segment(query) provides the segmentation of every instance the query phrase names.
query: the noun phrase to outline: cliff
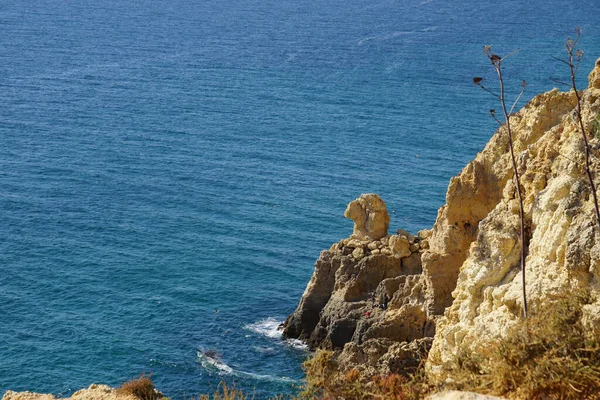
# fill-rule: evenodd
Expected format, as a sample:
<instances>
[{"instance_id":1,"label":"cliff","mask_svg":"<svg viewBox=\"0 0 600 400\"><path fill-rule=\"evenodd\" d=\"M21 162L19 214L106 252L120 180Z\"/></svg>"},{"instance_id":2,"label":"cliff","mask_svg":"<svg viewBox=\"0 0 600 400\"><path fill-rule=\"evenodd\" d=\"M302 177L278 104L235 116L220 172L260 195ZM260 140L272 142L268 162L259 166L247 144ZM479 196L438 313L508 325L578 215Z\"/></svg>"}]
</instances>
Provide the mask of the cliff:
<instances>
[{"instance_id":1,"label":"cliff","mask_svg":"<svg viewBox=\"0 0 600 400\"><path fill-rule=\"evenodd\" d=\"M444 381L459 352L474 351L501 338L510 327L522 321L519 226L519 208L506 136L502 127L491 139L483 151L450 181L444 206L440 208L434 227L414 236L401 230L394 236L382 231L387 214L382 200L375 195L363 195L349 205L345 215L355 221L354 234L321 253L310 281L296 310L284 324L284 335L305 340L311 347L337 350L341 368L356 368L365 373L408 372L427 356L427 372L433 380ZM514 145L520 174L527 228L526 237L527 293L531 310L550 300L567 297L575 291L584 292L593 300L582 308L582 321L589 332L600 335L600 241L589 183L584 168L584 143L575 121L575 93L555 90L535 97L512 118ZM600 128L597 118L600 112L600 63L599 59L589 78L589 87L582 92L582 113L592 155L592 172L597 183L600 170ZM388 296L387 307L379 307ZM367 226L378 226L379 230L369 230Z\"/></svg>"},{"instance_id":2,"label":"cliff","mask_svg":"<svg viewBox=\"0 0 600 400\"><path fill-rule=\"evenodd\" d=\"M600 334L600 304L598 297L600 286L600 234L594 211L593 199L584 166L584 143L575 120L575 92L564 93L554 90L537 96L513 118L516 134L514 143L518 158L526 221L528 226L526 237L526 284L529 307L534 310L556 299L568 298L574 293L585 293L592 301L582 309L582 323L592 336ZM430 375L442 378L449 364L453 363L459 351L471 351L503 337L510 327L520 323L522 314L518 203L506 148L506 136L497 133L482 152L450 184L449 194L454 186L462 186L464 181L479 177L477 185L482 192L491 194L482 202L475 196L465 199L468 203L485 204L485 216L479 220L469 242L460 248L466 256L461 264L452 303L438 323L433 346L428 361ZM582 113L591 151L591 169L597 186L600 169L600 144L597 120L600 110L600 59L589 77L589 86L582 94ZM454 205L449 201L439 214L444 215L466 207Z\"/></svg>"}]
</instances>

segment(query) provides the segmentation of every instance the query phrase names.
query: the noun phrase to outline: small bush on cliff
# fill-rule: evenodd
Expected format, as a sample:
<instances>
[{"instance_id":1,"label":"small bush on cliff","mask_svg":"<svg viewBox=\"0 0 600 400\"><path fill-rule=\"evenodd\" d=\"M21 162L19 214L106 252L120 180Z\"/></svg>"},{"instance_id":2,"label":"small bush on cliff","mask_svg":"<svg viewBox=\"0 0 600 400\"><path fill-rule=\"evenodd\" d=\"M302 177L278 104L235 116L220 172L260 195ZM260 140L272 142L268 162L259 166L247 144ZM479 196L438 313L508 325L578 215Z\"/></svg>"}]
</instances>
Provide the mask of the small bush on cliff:
<instances>
[{"instance_id":1,"label":"small bush on cliff","mask_svg":"<svg viewBox=\"0 0 600 400\"><path fill-rule=\"evenodd\" d=\"M424 391L417 378L410 380L398 374L382 375L366 378L355 369L345 372L341 371L332 351L321 350L303 364L306 375L306 383L303 391L299 394L299 399L373 399L406 400L423 398Z\"/></svg>"},{"instance_id":2,"label":"small bush on cliff","mask_svg":"<svg viewBox=\"0 0 600 400\"><path fill-rule=\"evenodd\" d=\"M244 392L233 387L228 386L225 382L221 382L218 387L216 391L212 395L201 395L196 399L199 400L245 400L249 398ZM250 399L254 399L253 395Z\"/></svg>"},{"instance_id":3,"label":"small bush on cliff","mask_svg":"<svg viewBox=\"0 0 600 400\"><path fill-rule=\"evenodd\" d=\"M149 375L142 374L139 378L130 380L130 381L124 383L116 390L118 394L125 395L132 395L141 400L154 400L163 399L164 397L155 387Z\"/></svg>"},{"instance_id":4,"label":"small bush on cliff","mask_svg":"<svg viewBox=\"0 0 600 400\"><path fill-rule=\"evenodd\" d=\"M600 115L597 115L592 124L593 133L596 138L599 139L600 139Z\"/></svg>"},{"instance_id":5,"label":"small bush on cliff","mask_svg":"<svg viewBox=\"0 0 600 400\"><path fill-rule=\"evenodd\" d=\"M543 309L533 310L531 317L509 330L505 339L487 346L474 353L466 351L457 357L455 370L450 374L453 382L451 386L460 390L469 390L521 399L600 399L600 345L597 338L591 337L581 322L582 306L591 300L586 296L579 295L568 299L564 299L545 305Z\"/></svg>"}]
</instances>

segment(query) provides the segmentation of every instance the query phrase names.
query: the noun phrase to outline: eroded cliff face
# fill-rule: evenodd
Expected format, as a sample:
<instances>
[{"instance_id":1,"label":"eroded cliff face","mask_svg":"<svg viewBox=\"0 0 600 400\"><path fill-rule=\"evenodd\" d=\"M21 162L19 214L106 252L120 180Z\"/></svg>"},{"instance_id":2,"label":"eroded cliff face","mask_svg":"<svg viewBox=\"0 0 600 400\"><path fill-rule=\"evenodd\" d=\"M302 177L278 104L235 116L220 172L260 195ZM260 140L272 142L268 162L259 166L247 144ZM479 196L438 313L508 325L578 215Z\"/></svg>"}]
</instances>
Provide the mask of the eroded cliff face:
<instances>
[{"instance_id":1,"label":"eroded cliff face","mask_svg":"<svg viewBox=\"0 0 600 400\"><path fill-rule=\"evenodd\" d=\"M502 127L478 155L449 184L445 204L439 211L433 229L414 236L404 231L394 236L373 237L364 229L370 220L386 221L385 216L369 214L363 200L357 199L345 214L355 220L355 233L323 253L317 262L314 274L295 313L286 320L285 335L306 340L311 346L342 350L339 356L342 366L359 368L365 371L398 372L423 356L435 335L428 361L428 370L433 379L444 379L446 366L455 362L456 352L473 350L491 340L500 338L509 326L522 320L519 227L519 209L506 134ZM527 293L531 309L547 299L558 298L581 288L599 299L600 286L600 235L596 224L590 187L585 173L583 140L575 122L575 95L554 90L535 97L511 119L527 223ZM589 78L589 86L583 93L584 124L592 150L592 168L596 183L600 185L600 142L593 134L600 134L600 122L594 122L600 112L600 63L599 59ZM584 307L584 318L590 330L600 335L600 305L598 301ZM387 309L374 307L386 294L390 299Z\"/></svg>"},{"instance_id":2,"label":"eroded cliff face","mask_svg":"<svg viewBox=\"0 0 600 400\"><path fill-rule=\"evenodd\" d=\"M553 91L537 96L513 118L515 146L524 200L524 207L528 228L526 234L526 283L529 308L533 310L543 302L570 296L577 291L583 291L598 299L600 287L600 240L590 187L584 166L584 143L575 119L575 94ZM443 380L447 367L456 361L456 355L461 351L473 351L491 341L502 338L508 327L522 321L522 294L519 233L519 206L506 147L506 135L502 132L495 135L482 153L466 167L462 174L451 182L449 193L456 179L462 182L467 170L477 168L477 164L485 164L478 189L492 193L493 201L481 201L489 211L477 223L474 232L475 240L468 245L465 259L460 268L452 303L438 323L434 343L428 359L428 369L432 377ZM600 59L589 77L589 86L583 93L582 113L591 148L592 171L597 186L600 173L600 142L593 134L600 134L594 121L600 113ZM591 332L600 333L600 303L596 301L584 307L584 320ZM456 208L449 202L445 210ZM462 208L469 207L472 203L465 203ZM431 248L437 245L432 239Z\"/></svg>"}]
</instances>

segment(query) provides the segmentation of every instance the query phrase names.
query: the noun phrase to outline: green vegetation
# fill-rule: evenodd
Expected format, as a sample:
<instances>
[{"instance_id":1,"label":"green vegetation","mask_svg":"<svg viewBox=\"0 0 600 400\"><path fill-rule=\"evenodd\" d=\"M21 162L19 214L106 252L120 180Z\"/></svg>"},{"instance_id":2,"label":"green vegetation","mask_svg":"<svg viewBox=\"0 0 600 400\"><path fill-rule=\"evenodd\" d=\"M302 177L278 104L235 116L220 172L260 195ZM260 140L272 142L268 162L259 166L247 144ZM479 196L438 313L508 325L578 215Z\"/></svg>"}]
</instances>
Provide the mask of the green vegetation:
<instances>
[{"instance_id":1,"label":"green vegetation","mask_svg":"<svg viewBox=\"0 0 600 400\"><path fill-rule=\"evenodd\" d=\"M600 139L600 115L597 115L592 124L593 135L598 139Z\"/></svg>"}]
</instances>

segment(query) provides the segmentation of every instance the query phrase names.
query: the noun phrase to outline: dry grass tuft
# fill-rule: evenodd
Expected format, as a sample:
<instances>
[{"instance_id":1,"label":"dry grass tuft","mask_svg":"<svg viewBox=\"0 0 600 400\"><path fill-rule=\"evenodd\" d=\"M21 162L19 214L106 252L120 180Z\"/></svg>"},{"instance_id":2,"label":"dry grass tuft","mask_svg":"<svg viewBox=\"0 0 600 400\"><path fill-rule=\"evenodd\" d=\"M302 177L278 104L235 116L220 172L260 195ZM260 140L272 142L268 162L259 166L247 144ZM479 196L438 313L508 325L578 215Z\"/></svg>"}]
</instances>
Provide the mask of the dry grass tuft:
<instances>
[{"instance_id":1,"label":"dry grass tuft","mask_svg":"<svg viewBox=\"0 0 600 400\"><path fill-rule=\"evenodd\" d=\"M141 400L155 400L162 399L163 395L156 389L149 375L142 374L139 378L135 379L135 378L129 381L124 383L116 390L117 394L126 395L132 395L137 398Z\"/></svg>"},{"instance_id":2,"label":"dry grass tuft","mask_svg":"<svg viewBox=\"0 0 600 400\"><path fill-rule=\"evenodd\" d=\"M249 398L244 392L233 387L228 386L225 382L221 382L218 387L216 391L211 395L200 395L197 400L241 400L254 399L254 396Z\"/></svg>"},{"instance_id":3,"label":"dry grass tuft","mask_svg":"<svg viewBox=\"0 0 600 400\"><path fill-rule=\"evenodd\" d=\"M422 398L424 394L417 378L410 380L403 376L396 374L382 375L366 378L356 369L345 372L341 372L332 352L321 350L303 364L306 375L306 383L298 399L370 399L409 400Z\"/></svg>"},{"instance_id":4,"label":"dry grass tuft","mask_svg":"<svg viewBox=\"0 0 600 400\"><path fill-rule=\"evenodd\" d=\"M590 302L589 296L576 295L571 298L559 300L546 305L522 323L509 330L505 339L475 353L464 352L457 357L456 368L449 374L453 381L452 387L461 390L468 390L520 399L600 399L600 345L597 338L590 337L581 322L582 306Z\"/></svg>"}]
</instances>

